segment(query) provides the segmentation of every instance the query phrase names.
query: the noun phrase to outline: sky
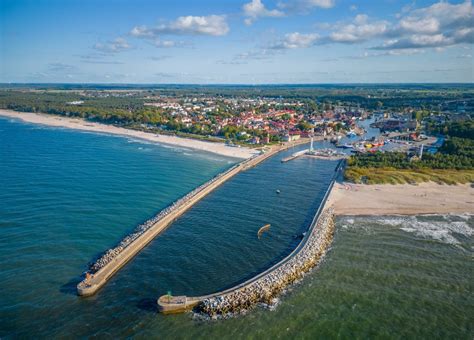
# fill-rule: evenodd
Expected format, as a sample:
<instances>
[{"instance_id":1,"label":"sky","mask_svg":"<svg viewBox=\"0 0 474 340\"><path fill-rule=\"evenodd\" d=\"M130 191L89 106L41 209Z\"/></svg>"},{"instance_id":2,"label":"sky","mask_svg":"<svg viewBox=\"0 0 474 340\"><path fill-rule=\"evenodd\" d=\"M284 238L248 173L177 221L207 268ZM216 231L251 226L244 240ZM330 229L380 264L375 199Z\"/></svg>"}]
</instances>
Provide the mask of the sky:
<instances>
[{"instance_id":1,"label":"sky","mask_svg":"<svg viewBox=\"0 0 474 340\"><path fill-rule=\"evenodd\" d=\"M383 0L371 1L335 0L154 0L0 0L0 83L104 83L259 84L338 83L400 83L473 82L474 8L471 1Z\"/></svg>"}]
</instances>

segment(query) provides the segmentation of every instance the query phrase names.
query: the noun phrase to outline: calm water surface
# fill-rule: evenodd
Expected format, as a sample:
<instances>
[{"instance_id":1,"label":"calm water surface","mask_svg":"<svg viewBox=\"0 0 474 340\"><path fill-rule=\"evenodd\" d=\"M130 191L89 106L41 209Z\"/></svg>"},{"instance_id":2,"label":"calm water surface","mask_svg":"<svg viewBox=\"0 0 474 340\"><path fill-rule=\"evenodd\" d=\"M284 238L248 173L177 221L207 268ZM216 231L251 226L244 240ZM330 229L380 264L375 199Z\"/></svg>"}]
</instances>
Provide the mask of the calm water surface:
<instances>
[{"instance_id":1,"label":"calm water surface","mask_svg":"<svg viewBox=\"0 0 474 340\"><path fill-rule=\"evenodd\" d=\"M306 229L334 171L335 162L301 159L282 164L279 160L294 151L281 154L255 168L238 175L200 202L156 239L114 277L96 296L84 299L75 296L75 286L87 263L100 252L113 245L138 224L179 197L233 164L235 160L183 149L170 148L129 139L31 125L0 118L0 282L2 289L0 300L0 337L96 337L109 338L130 336L163 338L214 337L231 338L264 337L398 337L446 337L473 338L469 316L473 315L472 286L472 222L470 217L370 218L340 219L333 248L320 268L306 277L298 287L283 297L279 306L273 311L257 309L245 316L218 322L205 323L196 320L189 314L166 317L156 313L155 298L169 291L175 294L200 295L229 287L270 266L290 252L296 244L295 236ZM271 230L258 240L256 232L265 223L271 223Z\"/></svg>"}]
</instances>

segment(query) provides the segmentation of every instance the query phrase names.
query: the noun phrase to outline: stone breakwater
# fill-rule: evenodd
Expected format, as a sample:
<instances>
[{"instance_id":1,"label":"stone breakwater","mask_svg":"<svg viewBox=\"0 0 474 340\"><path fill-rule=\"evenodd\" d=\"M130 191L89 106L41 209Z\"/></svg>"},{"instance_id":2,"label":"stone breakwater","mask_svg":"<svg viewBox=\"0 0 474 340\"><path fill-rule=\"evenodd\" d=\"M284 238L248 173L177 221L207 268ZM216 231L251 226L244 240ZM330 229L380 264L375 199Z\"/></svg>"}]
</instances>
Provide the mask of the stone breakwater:
<instances>
[{"instance_id":1,"label":"stone breakwater","mask_svg":"<svg viewBox=\"0 0 474 340\"><path fill-rule=\"evenodd\" d=\"M190 199L210 185L239 166L239 163L213 178L190 192L161 211L156 215L150 219L136 227L134 231L123 238L117 246L109 249L104 253L94 262L90 264L88 272L92 274L96 273L102 268L112 261L130 245L155 224L168 215L185 204Z\"/></svg>"},{"instance_id":2,"label":"stone breakwater","mask_svg":"<svg viewBox=\"0 0 474 340\"><path fill-rule=\"evenodd\" d=\"M334 231L334 214L333 209L329 208L322 212L303 246L290 256L288 260L256 280L230 292L205 298L195 307L195 311L209 316L213 318L242 312L259 303L271 304L272 300L288 286L303 277L305 273L318 264L326 252L332 242Z\"/></svg>"},{"instance_id":3,"label":"stone breakwater","mask_svg":"<svg viewBox=\"0 0 474 340\"><path fill-rule=\"evenodd\" d=\"M303 140L298 143L284 145L262 154L254 156L233 166L227 170L217 175L213 178L190 192L161 211L156 215L150 219L136 227L133 232L124 237L116 246L107 250L96 260L88 265L88 270L86 274L94 274L118 257L125 249L131 245L141 236L145 233L157 223L171 213L181 208L190 200L212 184L240 167L241 171L251 167L272 156L276 153L298 144L307 142Z\"/></svg>"},{"instance_id":4,"label":"stone breakwater","mask_svg":"<svg viewBox=\"0 0 474 340\"><path fill-rule=\"evenodd\" d=\"M84 279L77 284L77 293L81 296L90 296L94 294L119 270L177 218L183 214L196 203L228 180L240 172L251 168L278 152L286 149L297 144L305 143L302 141L299 143L281 145L259 155L246 160L234 166L200 186L162 211L157 215L151 219L137 227L134 231L123 239L118 245L113 248L108 250L95 261L84 274Z\"/></svg>"}]
</instances>

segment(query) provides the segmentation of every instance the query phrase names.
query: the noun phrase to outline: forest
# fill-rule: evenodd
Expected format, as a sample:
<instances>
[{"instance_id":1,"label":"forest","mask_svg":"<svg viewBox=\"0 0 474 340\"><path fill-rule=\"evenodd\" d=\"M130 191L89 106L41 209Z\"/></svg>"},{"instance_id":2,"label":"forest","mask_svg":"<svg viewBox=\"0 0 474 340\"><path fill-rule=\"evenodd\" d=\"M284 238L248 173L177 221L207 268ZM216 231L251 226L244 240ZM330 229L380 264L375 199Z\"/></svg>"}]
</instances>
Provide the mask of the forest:
<instances>
[{"instance_id":1,"label":"forest","mask_svg":"<svg viewBox=\"0 0 474 340\"><path fill-rule=\"evenodd\" d=\"M382 108L392 110L402 110L408 107L412 107L421 109L438 110L445 108L455 109L458 102L467 101L470 105L466 108L469 112L473 112L472 102L474 98L474 85L470 84L336 84L280 85L140 85L112 84L0 84L0 93L2 97L5 92L10 96L14 95L18 100L24 95L28 101L28 92L34 90L40 100L39 94L50 93L73 96L85 91L134 91L137 97L147 95L161 95L173 97L196 97L204 96L228 98L280 98L306 100L310 102L347 104L360 105L366 109L373 110ZM5 104L5 99L0 104Z\"/></svg>"}]
</instances>

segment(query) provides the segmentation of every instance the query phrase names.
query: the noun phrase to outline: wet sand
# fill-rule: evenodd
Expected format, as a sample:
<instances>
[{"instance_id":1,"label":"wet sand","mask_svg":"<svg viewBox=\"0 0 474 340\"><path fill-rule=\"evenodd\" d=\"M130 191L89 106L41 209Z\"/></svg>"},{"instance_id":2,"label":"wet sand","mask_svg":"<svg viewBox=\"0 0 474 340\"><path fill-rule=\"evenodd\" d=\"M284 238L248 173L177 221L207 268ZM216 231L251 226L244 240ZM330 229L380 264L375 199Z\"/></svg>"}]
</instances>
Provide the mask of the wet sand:
<instances>
[{"instance_id":1,"label":"wet sand","mask_svg":"<svg viewBox=\"0 0 474 340\"><path fill-rule=\"evenodd\" d=\"M467 213L474 214L474 188L469 184L445 185L429 182L416 185L405 184L401 185L369 185L342 183L335 183L326 205L334 207L336 215L408 215L431 214Z\"/></svg>"},{"instance_id":2,"label":"wet sand","mask_svg":"<svg viewBox=\"0 0 474 340\"><path fill-rule=\"evenodd\" d=\"M8 110L0 110L0 116L8 117L22 120L29 123L40 124L50 126L75 129L79 130L118 135L141 139L163 144L209 152L235 158L246 159L259 152L249 148L242 147L240 148L227 146L223 143L216 143L197 140L189 138L185 138L174 136L162 135L123 128L105 124L89 122L84 119L64 117L52 115L23 112L19 112Z\"/></svg>"}]
</instances>

